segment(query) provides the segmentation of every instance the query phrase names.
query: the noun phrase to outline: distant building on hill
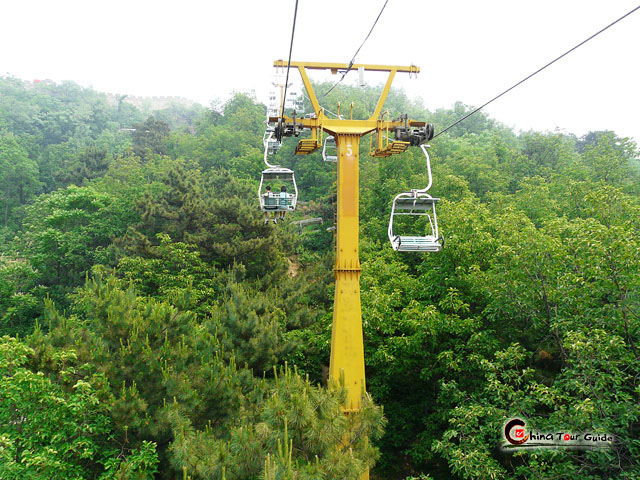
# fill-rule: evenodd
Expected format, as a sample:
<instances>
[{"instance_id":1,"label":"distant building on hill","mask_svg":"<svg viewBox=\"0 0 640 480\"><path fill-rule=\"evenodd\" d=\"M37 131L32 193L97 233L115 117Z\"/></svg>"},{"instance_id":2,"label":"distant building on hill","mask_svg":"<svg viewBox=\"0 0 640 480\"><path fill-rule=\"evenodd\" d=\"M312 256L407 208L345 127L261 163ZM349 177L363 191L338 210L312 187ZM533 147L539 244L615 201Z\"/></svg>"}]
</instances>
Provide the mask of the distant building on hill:
<instances>
[{"instance_id":1,"label":"distant building on hill","mask_svg":"<svg viewBox=\"0 0 640 480\"><path fill-rule=\"evenodd\" d=\"M166 109L173 105L176 105L188 108L199 104L183 97L173 96L138 96L125 94L103 93L106 97L108 103L112 106L117 106L121 102L127 103L135 106L144 112L148 112ZM37 86L48 85L60 85L60 83L50 79L33 79L32 81L20 80L25 88L31 90ZM91 86L87 88L93 89Z\"/></svg>"},{"instance_id":2,"label":"distant building on hill","mask_svg":"<svg viewBox=\"0 0 640 480\"><path fill-rule=\"evenodd\" d=\"M131 104L143 111L154 111L166 109L172 105L178 105L186 107L190 107L196 105L196 102L190 100L182 97L172 96L137 96L106 93L108 103L113 106L117 106L120 101Z\"/></svg>"}]
</instances>

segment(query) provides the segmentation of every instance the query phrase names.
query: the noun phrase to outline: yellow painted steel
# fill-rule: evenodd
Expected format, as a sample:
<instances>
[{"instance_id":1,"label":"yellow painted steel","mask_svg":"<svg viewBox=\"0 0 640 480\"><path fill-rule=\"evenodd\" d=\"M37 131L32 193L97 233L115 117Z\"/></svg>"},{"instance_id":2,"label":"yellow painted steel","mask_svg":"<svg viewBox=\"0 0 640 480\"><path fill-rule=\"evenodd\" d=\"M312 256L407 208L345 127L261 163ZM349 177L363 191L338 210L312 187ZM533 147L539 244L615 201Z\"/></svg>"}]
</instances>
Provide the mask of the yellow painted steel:
<instances>
[{"instance_id":1,"label":"yellow painted steel","mask_svg":"<svg viewBox=\"0 0 640 480\"><path fill-rule=\"evenodd\" d=\"M376 149L373 153L379 156L386 156L404 151L408 142L383 142L383 133L388 134L390 128L404 125L403 121L391 121L386 112L386 122L381 112L396 72L419 73L419 68L415 66L404 67L380 65L365 65L355 64L350 67L355 70L362 66L367 70L390 72L373 114L367 120L341 119L331 119L325 116L324 109L320 106L305 69L328 69L335 73L349 69L349 64L306 62L291 62L290 66L298 68L315 113L315 118L295 119L295 124L312 130L312 138L301 140L296 150L297 154L308 154L322 144L322 133L327 132L335 137L338 154L336 257L334 270L335 280L335 290L329 376L330 381L338 383L343 378L348 391L345 412L355 412L361 408L362 396L365 392L365 370L360 290L359 231L359 146L361 137L376 130ZM286 68L287 62L280 60L274 62L275 67ZM408 120L410 126L425 126L424 122ZM294 120L286 116L281 119L286 124L292 124ZM369 480L369 471L361 475L360 480ZM277 122L279 117L272 117L269 122Z\"/></svg>"},{"instance_id":2,"label":"yellow painted steel","mask_svg":"<svg viewBox=\"0 0 640 480\"><path fill-rule=\"evenodd\" d=\"M358 411L361 406L361 397L365 390L365 378L364 355L359 281L361 269L359 259L359 145L360 135L338 133L336 139L338 154L337 209L337 234L336 257L334 272L335 276L335 290L331 350L329 373L330 380L337 382L343 376L348 391L347 402L344 411Z\"/></svg>"},{"instance_id":3,"label":"yellow painted steel","mask_svg":"<svg viewBox=\"0 0 640 480\"><path fill-rule=\"evenodd\" d=\"M336 74L339 70L347 70L350 64L342 63L310 62L299 62L293 61L289 64L283 60L275 60L273 66L277 68L287 68L288 65L298 68L300 67L308 69L330 70ZM404 72L412 74L417 74L420 72L420 68L414 65L408 66L373 65L373 64L351 64L351 70L357 70L361 67L369 71L384 71L388 72L393 71Z\"/></svg>"}]
</instances>

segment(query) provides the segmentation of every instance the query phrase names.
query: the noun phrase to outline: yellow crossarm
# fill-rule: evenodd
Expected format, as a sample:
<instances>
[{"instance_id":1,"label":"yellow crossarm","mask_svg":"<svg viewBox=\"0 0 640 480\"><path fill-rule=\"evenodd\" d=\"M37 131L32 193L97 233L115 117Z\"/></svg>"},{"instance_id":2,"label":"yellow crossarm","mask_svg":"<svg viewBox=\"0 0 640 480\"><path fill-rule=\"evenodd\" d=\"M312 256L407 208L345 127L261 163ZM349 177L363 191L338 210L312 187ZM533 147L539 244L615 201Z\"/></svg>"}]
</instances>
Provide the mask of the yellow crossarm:
<instances>
[{"instance_id":1,"label":"yellow crossarm","mask_svg":"<svg viewBox=\"0 0 640 480\"><path fill-rule=\"evenodd\" d=\"M361 67L369 71L404 72L412 74L416 74L420 73L420 68L414 65L408 66L373 65L369 64L353 64L350 70L357 70ZM299 67L318 70L330 70L334 73L347 70L350 64L338 63L306 62L294 62L289 63L291 67ZM287 68L288 65L286 61L282 60L276 60L274 63L274 67L281 68Z\"/></svg>"},{"instance_id":2,"label":"yellow crossarm","mask_svg":"<svg viewBox=\"0 0 640 480\"><path fill-rule=\"evenodd\" d=\"M341 71L345 71L349 69L349 64L337 63L307 62L292 62L288 63L283 60L276 60L273 67L280 68L294 67L298 69L316 116L320 114L321 108L305 69L322 70L329 70L335 74ZM397 71L416 75L420 72L420 68L414 65L406 66L374 65L370 64L352 64L350 70L357 70L362 67L366 71L390 72L375 109L369 120L373 121L377 120L388 95L393 80Z\"/></svg>"}]
</instances>

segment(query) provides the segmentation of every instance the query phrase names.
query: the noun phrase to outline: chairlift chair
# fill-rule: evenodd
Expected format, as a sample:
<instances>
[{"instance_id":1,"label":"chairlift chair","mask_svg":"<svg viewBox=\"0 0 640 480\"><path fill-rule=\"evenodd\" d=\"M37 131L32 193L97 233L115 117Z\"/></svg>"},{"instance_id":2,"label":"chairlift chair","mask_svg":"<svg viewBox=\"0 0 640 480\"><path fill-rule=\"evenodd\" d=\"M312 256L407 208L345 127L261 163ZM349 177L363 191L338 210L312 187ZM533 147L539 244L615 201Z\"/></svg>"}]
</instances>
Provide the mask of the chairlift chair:
<instances>
[{"instance_id":1,"label":"chairlift chair","mask_svg":"<svg viewBox=\"0 0 640 480\"><path fill-rule=\"evenodd\" d=\"M298 191L294 173L292 170L278 166L273 166L262 171L259 189L259 199L262 212L285 212L294 211L296 207L298 195ZM294 192L274 192L270 195L262 188L268 185L272 185L276 181L282 181L293 184Z\"/></svg>"},{"instance_id":2,"label":"chairlift chair","mask_svg":"<svg viewBox=\"0 0 640 480\"><path fill-rule=\"evenodd\" d=\"M274 155L278 152L281 147L281 142L276 139L274 133L276 129L272 126L268 126L263 136L263 144L265 151L265 155Z\"/></svg>"},{"instance_id":3,"label":"chairlift chair","mask_svg":"<svg viewBox=\"0 0 640 480\"><path fill-rule=\"evenodd\" d=\"M304 104L304 98L302 86L299 82L291 81L286 85L287 91L286 98L282 98L285 86L285 75L274 75L272 78L272 86L269 92L269 100L268 109L277 111L278 113L272 116L280 115L281 108L283 107L282 100L284 100L284 110L294 110L299 114L303 114L305 109Z\"/></svg>"},{"instance_id":4,"label":"chairlift chair","mask_svg":"<svg viewBox=\"0 0 640 480\"><path fill-rule=\"evenodd\" d=\"M304 107L304 96L296 91L292 89L289 94L291 98L289 103L289 101L285 102L290 106L287 108L291 108L296 111L298 115L304 115L305 108Z\"/></svg>"},{"instance_id":5,"label":"chairlift chair","mask_svg":"<svg viewBox=\"0 0 640 480\"><path fill-rule=\"evenodd\" d=\"M337 162L337 148L335 140L333 136L328 135L325 139L322 152L322 156L324 161L329 162Z\"/></svg>"},{"instance_id":6,"label":"chairlift chair","mask_svg":"<svg viewBox=\"0 0 640 480\"><path fill-rule=\"evenodd\" d=\"M440 199L431 197L427 192L432 185L432 179L429 156L425 145L420 145L426 158L429 181L428 186L424 189L413 189L409 192L401 193L394 197L388 229L388 237L394 250L410 252L437 252L443 249L444 239L439 235L435 204ZM413 235L397 234L394 230L394 218L402 215L426 217L428 221L427 233L423 235Z\"/></svg>"},{"instance_id":7,"label":"chairlift chair","mask_svg":"<svg viewBox=\"0 0 640 480\"><path fill-rule=\"evenodd\" d=\"M264 163L269 167L262 172L258 193L261 210L265 212L285 212L295 210L298 196L298 190L293 170L276 165L272 165L268 162L267 157L275 149L275 154L282 144L274 138L274 134L273 127L268 127L264 137ZM270 195L262 188L273 183L275 181L282 181L293 184L294 192L274 192ZM273 141L277 144L274 148Z\"/></svg>"}]
</instances>

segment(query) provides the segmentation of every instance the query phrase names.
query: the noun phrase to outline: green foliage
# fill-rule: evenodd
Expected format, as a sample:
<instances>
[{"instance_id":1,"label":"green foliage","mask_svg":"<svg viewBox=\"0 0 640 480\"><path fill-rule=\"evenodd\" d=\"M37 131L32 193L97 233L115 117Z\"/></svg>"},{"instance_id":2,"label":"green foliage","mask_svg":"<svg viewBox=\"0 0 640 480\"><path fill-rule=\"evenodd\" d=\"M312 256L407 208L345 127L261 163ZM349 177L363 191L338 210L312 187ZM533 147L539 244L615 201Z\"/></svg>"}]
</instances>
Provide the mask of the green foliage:
<instances>
[{"instance_id":1,"label":"green foliage","mask_svg":"<svg viewBox=\"0 0 640 480\"><path fill-rule=\"evenodd\" d=\"M179 305L183 308L205 312L204 307L211 299L215 300L221 289L220 282L217 272L202 260L199 253L194 245L189 245L179 242L172 242L169 236L165 234L159 234L160 246L149 248L149 257L124 257L119 261L117 269L118 274L129 281L142 294L165 300L173 304Z\"/></svg>"},{"instance_id":2,"label":"green foliage","mask_svg":"<svg viewBox=\"0 0 640 480\"><path fill-rule=\"evenodd\" d=\"M0 134L0 189L2 212L2 224L7 227L12 216L11 213L14 208L24 204L33 194L37 190L38 184L37 176L38 170L36 162L30 158L26 149L20 143L19 138L11 134L5 135Z\"/></svg>"},{"instance_id":3,"label":"green foliage","mask_svg":"<svg viewBox=\"0 0 640 480\"><path fill-rule=\"evenodd\" d=\"M97 147L91 144L73 150L69 157L69 161L62 164L61 170L55 174L55 181L60 185L68 185L72 184L79 185L89 180L103 176L108 169L111 160L106 149Z\"/></svg>"},{"instance_id":4,"label":"green foliage","mask_svg":"<svg viewBox=\"0 0 640 480\"><path fill-rule=\"evenodd\" d=\"M38 286L38 276L32 267L23 259L0 257L0 335L18 335L28 333L33 325L33 320L40 315L43 305L43 297L47 294L44 288Z\"/></svg>"},{"instance_id":5,"label":"green foliage","mask_svg":"<svg viewBox=\"0 0 640 480\"><path fill-rule=\"evenodd\" d=\"M48 295L65 307L69 302L65 295L74 288L82 284L90 268L97 263L115 266L118 249L112 242L118 237L124 234L128 226L136 221L137 215L127 204L126 198L114 196L91 187L72 187L39 196L35 202L27 207L24 222L24 231L11 242L8 257L0 259L0 324L0 332L11 334L25 333L31 331L37 318L42 315L43 301Z\"/></svg>"},{"instance_id":6,"label":"green foliage","mask_svg":"<svg viewBox=\"0 0 640 480\"><path fill-rule=\"evenodd\" d=\"M178 432L172 448L175 463L195 479L212 478L242 479L246 478L287 479L317 479L356 478L361 471L372 466L377 456L377 451L367 440L380 438L384 423L381 409L365 398L362 410L346 417L340 408L346 400L346 390L342 387L327 390L314 386L294 372L286 368L276 373L274 381L261 381L251 394L257 401L243 412L240 426L233 429L226 440L218 440L211 430L197 431L188 423L174 425Z\"/></svg>"},{"instance_id":7,"label":"green foliage","mask_svg":"<svg viewBox=\"0 0 640 480\"><path fill-rule=\"evenodd\" d=\"M24 236L18 241L26 247L22 253L28 256L33 267L40 273L42 282L47 285L70 287L79 285L92 265L98 263L111 264L115 261L111 242L126 231L128 225L135 221L137 215L121 200L106 193L100 192L91 187L71 187L41 196L27 210Z\"/></svg>"},{"instance_id":8,"label":"green foliage","mask_svg":"<svg viewBox=\"0 0 640 480\"><path fill-rule=\"evenodd\" d=\"M509 474L550 478L560 475L566 478L632 478L637 475L636 442L628 432L638 417L638 390L627 371L638 371L637 345L639 332L629 316L629 311L637 311L635 292L639 278L635 273L638 256L637 221L637 207L616 191L617 208L622 208L627 200L626 214L620 216L605 214L601 200L614 194L603 189L583 199L594 208L589 219L554 219L537 228L526 222L514 223L499 236L499 246L488 266L476 270L477 283L484 286L486 319L508 341L520 341L478 364L486 374L482 394L475 388L463 387L460 381L442 383L440 402L449 397L452 407L448 430L434 446L434 451L444 456L461 478L506 478ZM590 430L614 434L619 439L612 451L586 452L577 456L564 452L536 453L535 462L529 462L525 455L511 460L509 465L492 451L499 439L498 433L505 419L516 415L530 418L538 429L578 431ZM613 467L613 457L623 459L619 466Z\"/></svg>"},{"instance_id":9,"label":"green foliage","mask_svg":"<svg viewBox=\"0 0 640 480\"><path fill-rule=\"evenodd\" d=\"M89 88L83 88L71 82L63 82L59 84L49 81L31 84L12 77L2 77L0 81L0 124L15 134L31 136L42 146L64 143L73 138L96 138L105 130L121 125L128 126L141 118L141 114L131 105L122 105L119 109L109 106L105 95L96 92Z\"/></svg>"},{"instance_id":10,"label":"green foliage","mask_svg":"<svg viewBox=\"0 0 640 480\"><path fill-rule=\"evenodd\" d=\"M330 359L333 238L336 166L322 162L319 154L294 156L295 140L286 139L276 161L295 170L301 201L292 219L322 216L325 224L299 232L292 224L265 225L255 199L263 156L264 107L242 93L211 110L173 106L146 119L121 96L113 107L103 95L70 83L27 83L3 77L0 90L0 333L28 335L46 303L44 324L23 341L6 338L0 344L0 466L2 478L352 478L377 462L372 478L468 479L503 478L638 478L640 314L640 164L636 143L606 130L578 137L557 132L517 134L479 113L432 142L431 155L440 229L446 239L445 251L431 255L401 254L388 247L387 222L393 196L428 184L425 160L418 149L385 159L370 158L365 139L360 148L360 213L363 327L368 390L377 404L384 405L387 422L368 397L360 413L344 417L340 408L345 392L340 386L319 387ZM499 450L505 419L518 415L537 429L593 430L617 436L610 450L509 452ZM471 110L461 103L432 113L400 91L391 91L386 107L392 119L401 113L445 127ZM343 117L353 99L353 118L369 117L382 87L356 88L341 84L321 102L332 111L339 100Z\"/></svg>"},{"instance_id":11,"label":"green foliage","mask_svg":"<svg viewBox=\"0 0 640 480\"><path fill-rule=\"evenodd\" d=\"M55 352L48 360L48 370L53 374L49 376L30 368L30 364L43 360L36 357L36 351L20 341L9 337L1 337L0 342L0 426L0 475L5 479L74 478L94 478L102 472L101 478L150 478L155 471L155 448L153 444L144 445L144 452L137 453L124 462L117 455L116 446L109 441L112 431L112 424L106 413L106 406L100 402L102 380L89 365L77 365L75 352L71 349Z\"/></svg>"},{"instance_id":12,"label":"green foliage","mask_svg":"<svg viewBox=\"0 0 640 480\"><path fill-rule=\"evenodd\" d=\"M591 178L615 185L629 179L632 173L632 165L630 161L637 153L635 144L628 139L618 139L612 132L608 132L599 137L595 145L587 145L584 150L583 157Z\"/></svg>"},{"instance_id":13,"label":"green foliage","mask_svg":"<svg viewBox=\"0 0 640 480\"><path fill-rule=\"evenodd\" d=\"M133 150L134 154L139 156L144 159L154 154L163 155L166 150L166 144L170 131L170 127L168 123L162 120L158 120L153 117L149 117L145 122L133 125L134 130L133 135Z\"/></svg>"},{"instance_id":14,"label":"green foliage","mask_svg":"<svg viewBox=\"0 0 640 480\"><path fill-rule=\"evenodd\" d=\"M149 239L162 232L167 233L175 240L197 245L203 260L227 268L236 263L242 263L247 269L247 275L251 278L282 274L286 267L281 247L292 244L293 238L281 234L270 225L265 225L255 208L255 193L248 183L231 177L227 172L211 172L204 177L198 170L189 170L179 162L170 162L160 176L158 183L151 185L138 205L142 219L127 242L134 247L136 253L144 253L151 244Z\"/></svg>"},{"instance_id":15,"label":"green foliage","mask_svg":"<svg viewBox=\"0 0 640 480\"><path fill-rule=\"evenodd\" d=\"M158 472L158 461L155 442L143 441L140 447L132 451L125 459L119 458L109 460L105 463L106 469L106 473L100 478L113 478L117 480L153 480Z\"/></svg>"},{"instance_id":16,"label":"green foliage","mask_svg":"<svg viewBox=\"0 0 640 480\"><path fill-rule=\"evenodd\" d=\"M214 110L201 117L194 134L179 132L172 134L169 144L169 153L175 158L188 158L196 162L202 172L225 169L234 178L255 180L264 167L262 137L264 126L264 110L249 97L238 93L222 107L224 115Z\"/></svg>"},{"instance_id":17,"label":"green foliage","mask_svg":"<svg viewBox=\"0 0 640 480\"><path fill-rule=\"evenodd\" d=\"M221 429L239 407L240 398L240 386L246 377L237 371L233 363L226 365L221 358L222 353L216 338L210 335L195 323L195 316L192 312L179 310L165 302L137 296L133 288L125 288L117 278L99 273L77 293L74 306L76 317L65 318L50 305L47 311L50 333L47 337L34 339L43 348L65 348L70 345L77 345L77 356L82 361L95 365L100 373L104 374L110 388L103 401L109 405L109 413L114 422L117 440L132 449L140 448L149 437L165 448L159 452L162 464L166 465L166 446L172 438L166 405L175 401L183 409L185 418L201 426L211 423Z\"/></svg>"},{"instance_id":18,"label":"green foliage","mask_svg":"<svg viewBox=\"0 0 640 480\"><path fill-rule=\"evenodd\" d=\"M205 112L205 108L198 104L194 104L187 106L178 102L170 102L166 108L154 112L154 116L157 120L164 121L170 126L172 130L184 126L191 128Z\"/></svg>"},{"instance_id":19,"label":"green foliage","mask_svg":"<svg viewBox=\"0 0 640 480\"><path fill-rule=\"evenodd\" d=\"M146 439L150 437L163 448L158 452L164 471L162 478L172 478L185 467L193 478L209 478L220 473L223 466L233 478L246 478L245 472L261 473L267 461L278 452L278 441L285 450L288 437L305 449L295 455L301 472L321 472L324 478L335 478L334 473L351 476L372 464L378 453L365 437L379 438L384 424L381 410L370 403L357 415L346 418L340 408L346 395L344 388L328 391L317 387L288 370L276 374L274 380L257 380L246 370L236 368L234 357L226 354L223 344L211 330L217 328L215 320L200 326L193 312L179 310L166 303L138 296L131 287L125 288L117 278L99 273L75 295L74 317L64 318L50 305L47 311L50 332L46 337L36 333L29 342L41 352L64 350L75 344L77 362L92 364L105 380L101 403L109 406L109 413L114 425L116 441L126 444L130 451L126 466L134 462L137 447L144 450ZM259 355L265 346L258 327L253 332L245 330L255 342L254 347ZM283 456L272 459L282 468L293 468ZM226 329L224 336L238 334L234 330Z\"/></svg>"},{"instance_id":20,"label":"green foliage","mask_svg":"<svg viewBox=\"0 0 640 480\"><path fill-rule=\"evenodd\" d=\"M282 358L291 353L295 346L294 342L284 338L286 332L287 322L286 312L272 298L273 292L262 292L248 285L240 284L231 281L226 288L221 302L212 308L211 312L213 323L208 326L209 330L218 332L222 337L222 341L227 351L231 351L239 363L245 365L257 374L270 370L278 364Z\"/></svg>"}]
</instances>

